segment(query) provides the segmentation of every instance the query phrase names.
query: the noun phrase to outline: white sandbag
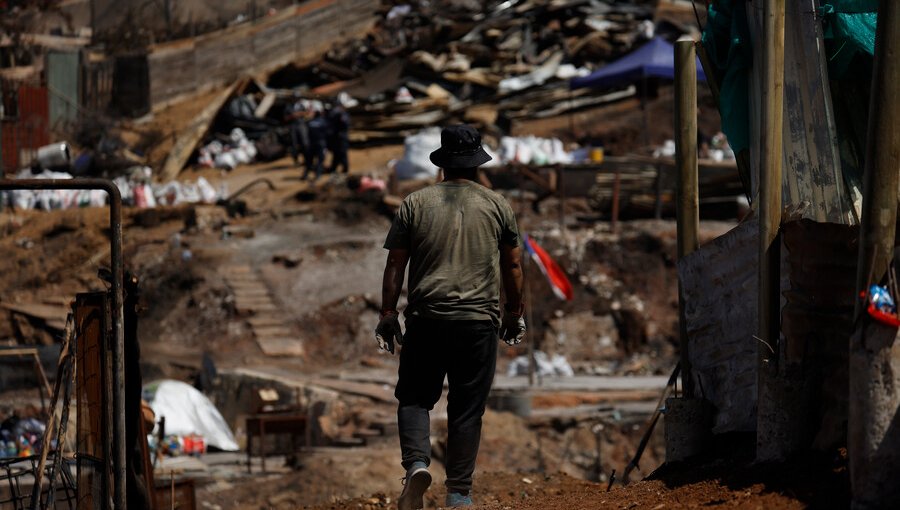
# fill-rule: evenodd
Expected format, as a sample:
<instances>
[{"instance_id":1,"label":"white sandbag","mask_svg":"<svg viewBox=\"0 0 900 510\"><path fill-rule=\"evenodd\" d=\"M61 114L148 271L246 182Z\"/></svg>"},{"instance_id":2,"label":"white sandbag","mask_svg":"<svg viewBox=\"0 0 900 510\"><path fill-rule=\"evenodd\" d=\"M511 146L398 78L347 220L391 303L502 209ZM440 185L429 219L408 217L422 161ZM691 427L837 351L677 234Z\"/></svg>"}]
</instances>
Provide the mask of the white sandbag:
<instances>
[{"instance_id":1,"label":"white sandbag","mask_svg":"<svg viewBox=\"0 0 900 510\"><path fill-rule=\"evenodd\" d=\"M244 148L239 146L230 151L234 157L238 164L248 164L251 160L247 152Z\"/></svg>"},{"instance_id":2,"label":"white sandbag","mask_svg":"<svg viewBox=\"0 0 900 510\"><path fill-rule=\"evenodd\" d=\"M182 382L173 380L162 380L145 385L143 389L143 398L147 400L157 417L165 417L166 434L181 436L196 434L203 437L207 445L226 451L237 451L239 448L231 431L220 413L208 398L192 386Z\"/></svg>"},{"instance_id":3,"label":"white sandbag","mask_svg":"<svg viewBox=\"0 0 900 510\"><path fill-rule=\"evenodd\" d=\"M153 194L158 205L165 206L170 206L182 202L181 198L182 194L180 183L174 181L165 184L159 185L153 187Z\"/></svg>"},{"instance_id":4,"label":"white sandbag","mask_svg":"<svg viewBox=\"0 0 900 510\"><path fill-rule=\"evenodd\" d=\"M238 165L238 161L234 153L226 148L224 151L216 155L214 159L214 166L217 168L232 170Z\"/></svg>"},{"instance_id":5,"label":"white sandbag","mask_svg":"<svg viewBox=\"0 0 900 510\"><path fill-rule=\"evenodd\" d=\"M429 128L406 138L404 144L404 156L395 164L396 177L400 180L435 178L439 169L430 162L430 154L441 146L440 128Z\"/></svg>"},{"instance_id":6,"label":"white sandbag","mask_svg":"<svg viewBox=\"0 0 900 510\"><path fill-rule=\"evenodd\" d=\"M555 354L551 357L541 351L535 351L534 355L537 375L544 377L570 377L574 376L574 371L563 355ZM528 374L530 362L527 356L522 355L513 359L508 366L507 373L508 377L523 376Z\"/></svg>"},{"instance_id":7,"label":"white sandbag","mask_svg":"<svg viewBox=\"0 0 900 510\"><path fill-rule=\"evenodd\" d=\"M199 187L196 183L181 183L179 201L175 204L184 203L192 204L201 202L201 195Z\"/></svg>"},{"instance_id":8,"label":"white sandbag","mask_svg":"<svg viewBox=\"0 0 900 510\"><path fill-rule=\"evenodd\" d=\"M500 154L498 151L494 151L491 147L487 145L483 145L483 148L487 154L491 157L491 160L481 166L484 167L497 167L502 165L502 159Z\"/></svg>"},{"instance_id":9,"label":"white sandbag","mask_svg":"<svg viewBox=\"0 0 900 510\"><path fill-rule=\"evenodd\" d=\"M198 177L197 186L201 202L208 204L214 204L218 199L218 195L214 187L203 177Z\"/></svg>"}]
</instances>

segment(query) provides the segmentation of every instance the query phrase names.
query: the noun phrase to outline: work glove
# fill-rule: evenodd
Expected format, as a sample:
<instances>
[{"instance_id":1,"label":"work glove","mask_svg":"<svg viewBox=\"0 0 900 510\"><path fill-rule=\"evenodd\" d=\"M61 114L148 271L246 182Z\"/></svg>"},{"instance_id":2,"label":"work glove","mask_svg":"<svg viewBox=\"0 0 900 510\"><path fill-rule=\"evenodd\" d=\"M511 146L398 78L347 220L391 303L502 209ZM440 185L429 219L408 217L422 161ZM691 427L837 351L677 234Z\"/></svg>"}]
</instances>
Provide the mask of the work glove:
<instances>
[{"instance_id":1,"label":"work glove","mask_svg":"<svg viewBox=\"0 0 900 510\"><path fill-rule=\"evenodd\" d=\"M375 335L380 348L393 354L395 350L394 344L396 340L397 345L402 345L403 338L401 328L399 321L399 315L397 311L382 312L380 320L375 330Z\"/></svg>"},{"instance_id":2,"label":"work glove","mask_svg":"<svg viewBox=\"0 0 900 510\"><path fill-rule=\"evenodd\" d=\"M520 306L518 313L507 310L502 321L500 331L500 338L509 345L515 345L521 343L526 333L526 323Z\"/></svg>"}]
</instances>

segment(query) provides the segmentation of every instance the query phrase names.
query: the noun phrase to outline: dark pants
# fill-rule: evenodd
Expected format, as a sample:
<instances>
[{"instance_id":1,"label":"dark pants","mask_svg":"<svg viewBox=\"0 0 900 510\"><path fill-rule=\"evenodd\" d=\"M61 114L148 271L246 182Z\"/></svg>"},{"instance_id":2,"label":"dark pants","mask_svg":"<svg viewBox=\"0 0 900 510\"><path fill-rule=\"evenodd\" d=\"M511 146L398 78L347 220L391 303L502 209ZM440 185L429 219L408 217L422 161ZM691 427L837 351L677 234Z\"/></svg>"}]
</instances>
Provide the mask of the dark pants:
<instances>
[{"instance_id":1,"label":"dark pants","mask_svg":"<svg viewBox=\"0 0 900 510\"><path fill-rule=\"evenodd\" d=\"M290 132L291 138L291 153L295 163L299 163L299 158L302 154L304 166L308 168L310 164L310 143L308 129L304 121L295 121L291 126Z\"/></svg>"},{"instance_id":2,"label":"dark pants","mask_svg":"<svg viewBox=\"0 0 900 510\"><path fill-rule=\"evenodd\" d=\"M425 319L413 317L407 320L407 329L400 356L399 381L394 395L399 399L398 421L403 467L407 470L416 460L430 465L431 452L429 412L440 398L445 374L449 382L448 405L448 435L446 459L446 485L449 491L465 493L471 490L476 458L479 447L483 413L494 375L497 353L497 328L489 321L457 321Z\"/></svg>"},{"instance_id":3,"label":"dark pants","mask_svg":"<svg viewBox=\"0 0 900 510\"><path fill-rule=\"evenodd\" d=\"M343 174L349 172L348 152L349 148L349 140L341 138L342 139L333 140L330 145L330 150L332 154L331 164L329 171L332 172L337 172L339 167L342 167Z\"/></svg>"},{"instance_id":4,"label":"dark pants","mask_svg":"<svg viewBox=\"0 0 900 510\"><path fill-rule=\"evenodd\" d=\"M315 170L315 176L317 179L322 175L324 167L324 161L326 153L325 150L325 146L313 143L310 151L307 157L305 170L302 178L306 179L311 170Z\"/></svg>"}]
</instances>

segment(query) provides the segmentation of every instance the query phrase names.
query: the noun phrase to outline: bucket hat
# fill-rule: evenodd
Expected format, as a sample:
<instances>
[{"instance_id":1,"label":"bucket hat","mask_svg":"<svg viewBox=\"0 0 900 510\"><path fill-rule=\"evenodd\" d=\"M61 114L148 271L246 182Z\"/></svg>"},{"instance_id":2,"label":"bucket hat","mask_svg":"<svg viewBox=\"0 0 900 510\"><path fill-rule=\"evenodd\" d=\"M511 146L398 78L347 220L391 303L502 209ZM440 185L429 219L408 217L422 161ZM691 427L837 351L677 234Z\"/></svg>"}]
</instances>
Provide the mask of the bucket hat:
<instances>
[{"instance_id":1,"label":"bucket hat","mask_svg":"<svg viewBox=\"0 0 900 510\"><path fill-rule=\"evenodd\" d=\"M482 147L481 137L477 130L468 125L462 124L444 128L441 133L441 147L429 154L432 163L441 168L448 169L461 169L477 167L486 163L492 159Z\"/></svg>"}]
</instances>

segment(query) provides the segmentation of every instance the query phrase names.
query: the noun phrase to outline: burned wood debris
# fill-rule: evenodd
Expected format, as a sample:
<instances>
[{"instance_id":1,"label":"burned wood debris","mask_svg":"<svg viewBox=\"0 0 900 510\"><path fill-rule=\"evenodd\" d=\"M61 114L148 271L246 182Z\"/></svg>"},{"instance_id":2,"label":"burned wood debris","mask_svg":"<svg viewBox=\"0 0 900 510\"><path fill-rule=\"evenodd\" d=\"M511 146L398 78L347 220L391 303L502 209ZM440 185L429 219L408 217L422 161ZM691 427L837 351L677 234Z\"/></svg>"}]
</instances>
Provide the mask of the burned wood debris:
<instances>
[{"instance_id":1,"label":"burned wood debris","mask_svg":"<svg viewBox=\"0 0 900 510\"><path fill-rule=\"evenodd\" d=\"M655 2L605 2L585 0L530 0L481 3L455 0L392 5L385 2L375 26L366 37L333 47L321 60L305 66L291 64L271 74L256 97L261 107L266 102L270 118L275 118L281 109L272 106L299 94L309 98L341 101L353 118L352 141L360 143L396 142L426 126L455 120L473 123L493 134L508 130L512 121L560 114L575 109L616 100L634 94L633 88L607 95L588 90L569 91L568 80L588 72L626 53L654 36Z\"/></svg>"}]
</instances>

